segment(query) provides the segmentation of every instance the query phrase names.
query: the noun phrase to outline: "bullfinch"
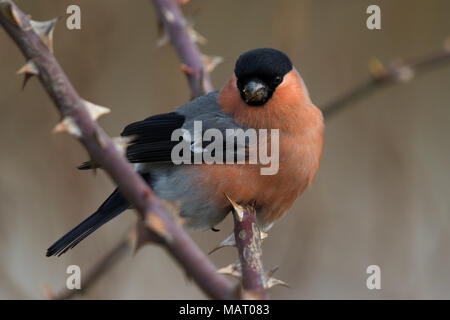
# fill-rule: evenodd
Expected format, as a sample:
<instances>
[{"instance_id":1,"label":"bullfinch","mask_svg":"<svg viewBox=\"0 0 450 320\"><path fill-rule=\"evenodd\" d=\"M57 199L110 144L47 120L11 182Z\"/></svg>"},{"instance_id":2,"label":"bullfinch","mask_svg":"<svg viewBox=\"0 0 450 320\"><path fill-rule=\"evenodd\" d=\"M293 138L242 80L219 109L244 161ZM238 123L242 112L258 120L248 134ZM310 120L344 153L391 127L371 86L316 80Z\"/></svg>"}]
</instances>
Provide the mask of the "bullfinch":
<instances>
[{"instance_id":1,"label":"bullfinch","mask_svg":"<svg viewBox=\"0 0 450 320\"><path fill-rule=\"evenodd\" d=\"M276 49L262 48L246 52L239 57L235 65L234 73L222 89L196 98L172 112L153 116L125 127L122 136L134 138L125 152L128 159L160 198L177 203L186 226L195 229L207 230L219 224L232 209L226 195L237 203L254 204L257 214L257 223L265 231L292 206L294 202L311 183L318 169L322 153L324 124L322 113L311 101L304 82L286 54ZM268 165L260 162L249 164L249 153L256 145L246 138L244 143L234 142L233 153L244 150L245 156L244 162L189 163L195 156L208 150L204 140L199 142L195 136L203 136L211 128L227 137L229 129L245 131L251 129L258 131L276 130L279 136L265 135L265 141L270 144L270 152L278 151L276 173L262 174L262 169ZM60 255L76 245L94 231L130 207L129 203L116 188L98 210L53 244L47 251L47 256ZM183 155L184 162L174 161L174 149L179 147L181 142L188 146L189 156ZM89 169L93 166L87 161L78 169ZM178 140L173 137L176 130L180 132Z\"/></svg>"}]
</instances>

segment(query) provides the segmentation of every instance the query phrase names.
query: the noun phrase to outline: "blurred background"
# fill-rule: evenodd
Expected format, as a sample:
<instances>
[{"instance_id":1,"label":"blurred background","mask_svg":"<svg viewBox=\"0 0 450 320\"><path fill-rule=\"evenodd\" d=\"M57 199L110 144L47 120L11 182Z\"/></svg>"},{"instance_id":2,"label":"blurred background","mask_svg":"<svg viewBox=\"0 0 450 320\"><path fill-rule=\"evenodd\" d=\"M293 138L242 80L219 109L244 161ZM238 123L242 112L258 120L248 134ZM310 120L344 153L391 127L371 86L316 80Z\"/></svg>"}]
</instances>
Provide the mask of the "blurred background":
<instances>
[{"instance_id":1,"label":"blurred background","mask_svg":"<svg viewBox=\"0 0 450 320\"><path fill-rule=\"evenodd\" d=\"M350 106L327 120L323 160L314 184L295 204L287 216L274 226L263 245L265 269L280 265L276 277L286 281L292 288L274 287L270 292L273 299L409 299L450 298L450 172L449 168L450 110L450 66L443 65L408 82L382 89ZM36 78L21 92L22 78L14 74L24 63L24 57L2 29L0 40L0 299L44 299L43 288L50 287L57 291L65 287L67 265L77 264L84 273L121 240L137 219L132 210L110 222L60 258L45 258L45 251L48 246L94 211L115 187L104 173L78 172L75 167L88 158L82 147L69 136L51 134L60 117ZM192 0L182 8L186 16L195 22L195 29L209 41L200 47L204 54L223 56L224 61L212 74L214 86L219 89L232 73L235 59L244 51L258 47L274 47L287 52L302 75L317 106L321 107L368 77L368 61L375 57L388 64L400 58L417 57L442 50L444 39L450 35L449 1L284 0L221 1ZM170 45L157 48L158 33L156 13L150 1L101 0L93 1L17 0L16 4L37 21L62 16L55 31L55 55L82 98L112 108L112 113L99 121L108 134L117 136L125 125L153 114L170 111L189 100L190 92L177 56ZM160 247L146 246L134 255L130 251L83 294L75 297L83 299L203 299L204 295ZM191 233L194 239L206 253L231 232L233 223L228 219L218 227L223 231ZM81 30L70 31L65 27L66 7L75 3L81 7ZM368 30L366 9L371 3L381 6L381 30ZM381 267L381 290L368 290L366 268L373 263ZM212 255L211 259L219 268L237 260L235 248L226 248Z\"/></svg>"}]
</instances>

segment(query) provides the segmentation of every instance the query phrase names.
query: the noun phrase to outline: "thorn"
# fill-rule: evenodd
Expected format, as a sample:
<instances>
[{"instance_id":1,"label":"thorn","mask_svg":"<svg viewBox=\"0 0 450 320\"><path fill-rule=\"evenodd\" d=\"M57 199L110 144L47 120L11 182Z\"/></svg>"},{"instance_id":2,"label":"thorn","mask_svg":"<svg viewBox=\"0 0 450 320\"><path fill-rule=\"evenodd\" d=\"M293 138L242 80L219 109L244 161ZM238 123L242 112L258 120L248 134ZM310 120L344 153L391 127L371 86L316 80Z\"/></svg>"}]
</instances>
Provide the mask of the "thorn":
<instances>
[{"instance_id":1,"label":"thorn","mask_svg":"<svg viewBox=\"0 0 450 320\"><path fill-rule=\"evenodd\" d=\"M65 117L61 122L56 125L53 131L53 133L57 133L66 132L78 138L80 138L82 135L81 131L74 121L71 117Z\"/></svg>"},{"instance_id":2,"label":"thorn","mask_svg":"<svg viewBox=\"0 0 450 320\"><path fill-rule=\"evenodd\" d=\"M92 160L88 161L86 161L80 165L78 166L77 167L78 170L83 170L92 169L92 164L93 166Z\"/></svg>"},{"instance_id":3,"label":"thorn","mask_svg":"<svg viewBox=\"0 0 450 320\"><path fill-rule=\"evenodd\" d=\"M28 81L32 76L31 74L27 73L24 75L24 79L22 85L22 90L24 90L26 85Z\"/></svg>"},{"instance_id":4,"label":"thorn","mask_svg":"<svg viewBox=\"0 0 450 320\"><path fill-rule=\"evenodd\" d=\"M111 111L109 108L94 104L86 100L83 100L84 103L92 119L95 121L105 114L109 114Z\"/></svg>"},{"instance_id":5,"label":"thorn","mask_svg":"<svg viewBox=\"0 0 450 320\"><path fill-rule=\"evenodd\" d=\"M138 219L136 226L135 231L130 233L129 238L131 243L134 244L134 254L136 254L139 249L140 249L147 244L157 243L159 242L157 238L155 237L150 233L142 219Z\"/></svg>"},{"instance_id":6,"label":"thorn","mask_svg":"<svg viewBox=\"0 0 450 320\"><path fill-rule=\"evenodd\" d=\"M397 73L397 77L398 81L403 82L405 83L410 81L414 78L415 74L414 70L411 67L407 66L402 66L398 69Z\"/></svg>"},{"instance_id":7,"label":"thorn","mask_svg":"<svg viewBox=\"0 0 450 320\"><path fill-rule=\"evenodd\" d=\"M275 286L283 286L289 288L291 287L285 282L281 280L273 278L268 278L265 282L264 287L265 289L269 289Z\"/></svg>"},{"instance_id":8,"label":"thorn","mask_svg":"<svg viewBox=\"0 0 450 320\"><path fill-rule=\"evenodd\" d=\"M78 169L81 170L81 169L85 170L84 166L88 166L89 167L85 169L91 169L93 174L95 177L97 174L97 169L100 168L100 165L94 161L95 160L91 157L90 156L90 160L83 163L82 165L78 166ZM94 138L100 145L100 139L97 134L94 134Z\"/></svg>"},{"instance_id":9,"label":"thorn","mask_svg":"<svg viewBox=\"0 0 450 320\"><path fill-rule=\"evenodd\" d=\"M9 22L22 28L22 22L19 15L14 6L12 6L9 2L5 2L1 1L0 4L0 10L3 15L7 18Z\"/></svg>"},{"instance_id":10,"label":"thorn","mask_svg":"<svg viewBox=\"0 0 450 320\"><path fill-rule=\"evenodd\" d=\"M93 171L94 175L95 176L97 172L97 169L101 167L96 163L95 162L91 157L89 161L86 161L81 165L76 168L79 170L86 170L88 169Z\"/></svg>"},{"instance_id":11,"label":"thorn","mask_svg":"<svg viewBox=\"0 0 450 320\"><path fill-rule=\"evenodd\" d=\"M168 32L164 29L160 36L157 40L156 45L157 48L160 48L166 45L170 42L170 36Z\"/></svg>"},{"instance_id":12,"label":"thorn","mask_svg":"<svg viewBox=\"0 0 450 320\"><path fill-rule=\"evenodd\" d=\"M231 199L228 195L224 193L224 194L227 199L231 204L233 207L233 212L236 218L239 222L242 222L244 214L244 208Z\"/></svg>"},{"instance_id":13,"label":"thorn","mask_svg":"<svg viewBox=\"0 0 450 320\"><path fill-rule=\"evenodd\" d=\"M189 36L194 43L198 43L203 45L207 43L207 39L193 28L193 23L188 23L186 27L187 32Z\"/></svg>"},{"instance_id":14,"label":"thorn","mask_svg":"<svg viewBox=\"0 0 450 320\"><path fill-rule=\"evenodd\" d=\"M167 29L168 28L165 28L163 21L160 19L158 19L157 28L158 39L157 40L156 45L158 48L167 45L170 41L170 35Z\"/></svg>"},{"instance_id":15,"label":"thorn","mask_svg":"<svg viewBox=\"0 0 450 320\"><path fill-rule=\"evenodd\" d=\"M39 73L39 71L36 66L34 62L30 60L20 69L15 73L19 75L22 74L24 74L24 80L22 85L22 89L24 89L28 81L32 76L40 74Z\"/></svg>"},{"instance_id":16,"label":"thorn","mask_svg":"<svg viewBox=\"0 0 450 320\"><path fill-rule=\"evenodd\" d=\"M216 232L220 232L221 230L214 227L211 227L211 231Z\"/></svg>"},{"instance_id":17,"label":"thorn","mask_svg":"<svg viewBox=\"0 0 450 320\"><path fill-rule=\"evenodd\" d=\"M267 237L268 239L268 233L264 232L265 231L260 231L260 240L262 241L266 239Z\"/></svg>"},{"instance_id":18,"label":"thorn","mask_svg":"<svg viewBox=\"0 0 450 320\"><path fill-rule=\"evenodd\" d=\"M163 239L167 242L171 242L172 238L165 225L164 221L157 215L153 213L150 213L146 215L145 220L145 225Z\"/></svg>"},{"instance_id":19,"label":"thorn","mask_svg":"<svg viewBox=\"0 0 450 320\"><path fill-rule=\"evenodd\" d=\"M205 70L209 73L211 73L217 66L223 62L223 58L219 56L214 56L202 55L203 62L205 66Z\"/></svg>"},{"instance_id":20,"label":"thorn","mask_svg":"<svg viewBox=\"0 0 450 320\"><path fill-rule=\"evenodd\" d=\"M56 18L48 21L36 21L30 20L30 24L33 30L34 30L41 40L44 43L51 53L53 53L54 49L53 48L53 33L55 26L56 22L60 19Z\"/></svg>"},{"instance_id":21,"label":"thorn","mask_svg":"<svg viewBox=\"0 0 450 320\"><path fill-rule=\"evenodd\" d=\"M190 76L194 75L195 72L194 71L192 68L185 64L181 64L181 68L184 73L188 76Z\"/></svg>"},{"instance_id":22,"label":"thorn","mask_svg":"<svg viewBox=\"0 0 450 320\"><path fill-rule=\"evenodd\" d=\"M266 273L265 279L264 288L268 289L278 285L290 288L290 287L288 284L281 280L274 278L273 275L278 271L279 267L280 266L276 266Z\"/></svg>"},{"instance_id":23,"label":"thorn","mask_svg":"<svg viewBox=\"0 0 450 320\"><path fill-rule=\"evenodd\" d=\"M224 267L219 269L216 271L220 274L229 275L235 277L239 279L243 277L242 276L240 262L236 262Z\"/></svg>"},{"instance_id":24,"label":"thorn","mask_svg":"<svg viewBox=\"0 0 450 320\"><path fill-rule=\"evenodd\" d=\"M174 14L170 11L166 9L163 9L163 14L168 23L173 23L175 20Z\"/></svg>"},{"instance_id":25,"label":"thorn","mask_svg":"<svg viewBox=\"0 0 450 320\"><path fill-rule=\"evenodd\" d=\"M112 138L112 140L117 151L123 155L124 156L126 155L126 151L131 142L137 137L133 136L128 136L124 137L120 136L121 137L116 137Z\"/></svg>"},{"instance_id":26,"label":"thorn","mask_svg":"<svg viewBox=\"0 0 450 320\"><path fill-rule=\"evenodd\" d=\"M36 66L33 61L28 61L22 68L18 70L16 74L24 74L28 73L34 75L38 75L39 73L39 72Z\"/></svg>"},{"instance_id":27,"label":"thorn","mask_svg":"<svg viewBox=\"0 0 450 320\"><path fill-rule=\"evenodd\" d=\"M405 83L410 81L414 78L415 74L415 73L414 69L406 64L405 63L402 59L397 59L390 66L392 77L399 82L403 82Z\"/></svg>"},{"instance_id":28,"label":"thorn","mask_svg":"<svg viewBox=\"0 0 450 320\"><path fill-rule=\"evenodd\" d=\"M224 240L216 247L209 252L208 255L209 255L220 249L224 247L231 246L236 246L235 238L234 236L234 232L233 232Z\"/></svg>"},{"instance_id":29,"label":"thorn","mask_svg":"<svg viewBox=\"0 0 450 320\"><path fill-rule=\"evenodd\" d=\"M273 267L268 273L267 271L266 278L270 278L278 271L279 267L280 266L277 266Z\"/></svg>"},{"instance_id":30,"label":"thorn","mask_svg":"<svg viewBox=\"0 0 450 320\"><path fill-rule=\"evenodd\" d=\"M374 78L378 80L384 77L387 73L385 68L381 61L377 58L372 58L369 62L368 69L369 67L369 72Z\"/></svg>"}]
</instances>

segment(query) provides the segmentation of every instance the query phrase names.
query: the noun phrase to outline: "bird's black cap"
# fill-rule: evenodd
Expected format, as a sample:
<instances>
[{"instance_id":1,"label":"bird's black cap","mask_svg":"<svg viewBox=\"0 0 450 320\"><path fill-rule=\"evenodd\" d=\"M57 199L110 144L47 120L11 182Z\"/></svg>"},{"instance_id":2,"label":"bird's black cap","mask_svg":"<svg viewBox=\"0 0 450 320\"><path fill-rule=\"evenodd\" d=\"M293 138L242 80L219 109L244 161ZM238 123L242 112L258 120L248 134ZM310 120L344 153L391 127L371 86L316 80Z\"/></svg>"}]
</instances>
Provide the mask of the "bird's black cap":
<instances>
[{"instance_id":1,"label":"bird's black cap","mask_svg":"<svg viewBox=\"0 0 450 320\"><path fill-rule=\"evenodd\" d=\"M291 62L287 55L277 49L263 48L249 51L241 55L236 62L235 70L235 74L237 78L237 86L240 92L242 99L250 106L263 106L272 96L279 84L282 83L284 77L293 67Z\"/></svg>"},{"instance_id":2,"label":"bird's black cap","mask_svg":"<svg viewBox=\"0 0 450 320\"><path fill-rule=\"evenodd\" d=\"M238 79L244 81L250 78L258 78L267 82L268 84L277 77L282 77L290 71L292 70L293 66L288 56L284 53L278 50L269 48L262 48L260 49L256 49L243 53L238 59L235 66L235 74Z\"/></svg>"}]
</instances>

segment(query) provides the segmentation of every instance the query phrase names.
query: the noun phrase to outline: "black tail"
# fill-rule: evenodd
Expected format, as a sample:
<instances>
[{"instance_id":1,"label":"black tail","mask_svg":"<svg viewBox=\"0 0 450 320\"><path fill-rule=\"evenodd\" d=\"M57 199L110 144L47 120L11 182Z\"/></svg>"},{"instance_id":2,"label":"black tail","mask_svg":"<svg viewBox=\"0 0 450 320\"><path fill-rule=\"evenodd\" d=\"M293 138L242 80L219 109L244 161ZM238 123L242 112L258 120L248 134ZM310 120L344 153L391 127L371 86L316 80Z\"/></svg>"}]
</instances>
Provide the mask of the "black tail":
<instances>
[{"instance_id":1,"label":"black tail","mask_svg":"<svg viewBox=\"0 0 450 320\"><path fill-rule=\"evenodd\" d=\"M65 235L53 244L47 251L46 256L60 255L64 253L68 250L74 247L81 241L101 226L129 208L129 203L120 193L117 188L98 209L98 210Z\"/></svg>"}]
</instances>

